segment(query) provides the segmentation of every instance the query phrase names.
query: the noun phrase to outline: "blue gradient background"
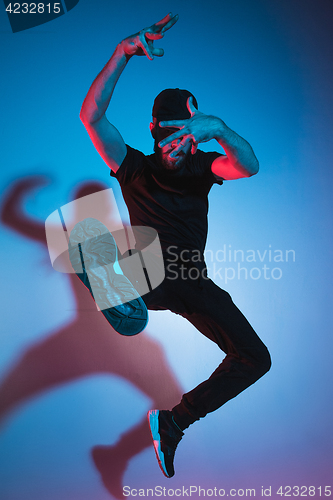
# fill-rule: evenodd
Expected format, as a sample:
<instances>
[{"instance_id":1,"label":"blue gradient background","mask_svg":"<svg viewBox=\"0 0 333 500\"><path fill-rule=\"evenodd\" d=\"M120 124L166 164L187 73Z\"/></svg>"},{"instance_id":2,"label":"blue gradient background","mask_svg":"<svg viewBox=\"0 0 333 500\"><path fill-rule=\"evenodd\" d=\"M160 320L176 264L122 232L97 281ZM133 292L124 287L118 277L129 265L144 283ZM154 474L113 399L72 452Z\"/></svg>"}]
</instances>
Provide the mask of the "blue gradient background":
<instances>
[{"instance_id":1,"label":"blue gradient background","mask_svg":"<svg viewBox=\"0 0 333 500\"><path fill-rule=\"evenodd\" d=\"M274 493L280 485L332 486L332 183L333 132L332 121L332 33L333 9L331 1L245 1L132 1L81 0L72 11L53 22L13 35L3 8L0 14L1 65L1 191L4 195L16 179L33 174L49 175L51 183L27 197L25 211L42 224L50 213L70 201L75 185L86 180L98 180L113 188L125 222L127 215L116 180L109 178L109 169L94 149L79 119L79 109L91 82L109 58L117 41L162 18L170 9L181 18L162 43L166 55L151 62L144 58L133 58L119 81L108 113L128 144L149 154L153 146L148 127L153 97L165 87L188 88L196 95L201 111L219 116L251 143L261 163L260 174L250 179L232 181L213 188L210 195L210 229L207 248L215 253L225 244L233 249L266 249L295 250L296 262L275 263L283 270L281 279L233 279L226 284L218 275L215 283L227 289L268 347L274 360L271 371L259 382L187 431L176 455L176 477L167 481L158 469L152 446L130 460L123 482L133 488L152 488L157 485L173 489L193 484L205 488L256 488L258 498L262 487L272 486L272 498L282 498ZM90 458L90 449L97 444L111 444L143 417L152 401L126 380L108 374L98 373L57 385L22 402L0 423L0 495L2 500L105 500L112 497L102 484ZM0 377L5 378L25 352L74 320L77 311L68 276L53 271L44 247L1 225L1 300ZM182 389L189 390L209 375L220 362L220 351L182 319L165 312L152 313L147 335L159 342ZM219 146L213 142L203 145L204 150L216 150ZM264 265L259 262L246 265L248 269Z\"/></svg>"}]
</instances>

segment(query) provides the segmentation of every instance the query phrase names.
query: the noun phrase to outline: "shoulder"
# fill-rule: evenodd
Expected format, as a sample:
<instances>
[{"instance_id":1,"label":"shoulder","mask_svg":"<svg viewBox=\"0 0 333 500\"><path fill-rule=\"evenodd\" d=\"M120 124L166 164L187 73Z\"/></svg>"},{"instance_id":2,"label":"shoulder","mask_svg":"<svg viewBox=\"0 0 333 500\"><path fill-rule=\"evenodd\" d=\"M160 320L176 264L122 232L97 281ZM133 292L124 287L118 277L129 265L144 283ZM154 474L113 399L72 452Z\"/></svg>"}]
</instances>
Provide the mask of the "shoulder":
<instances>
[{"instance_id":1,"label":"shoulder","mask_svg":"<svg viewBox=\"0 0 333 500\"><path fill-rule=\"evenodd\" d=\"M196 153L189 158L189 168L192 174L192 175L206 178L212 182L212 184L215 183L222 184L222 179L217 178L212 172L211 168L214 161L217 158L224 155L215 151L211 152L204 152L198 149Z\"/></svg>"},{"instance_id":2,"label":"shoulder","mask_svg":"<svg viewBox=\"0 0 333 500\"><path fill-rule=\"evenodd\" d=\"M110 175L114 177L118 180L120 184L125 184L132 181L141 174L149 160L149 156L146 155L140 151L126 144L126 155L123 161L116 172L111 171Z\"/></svg>"}]
</instances>

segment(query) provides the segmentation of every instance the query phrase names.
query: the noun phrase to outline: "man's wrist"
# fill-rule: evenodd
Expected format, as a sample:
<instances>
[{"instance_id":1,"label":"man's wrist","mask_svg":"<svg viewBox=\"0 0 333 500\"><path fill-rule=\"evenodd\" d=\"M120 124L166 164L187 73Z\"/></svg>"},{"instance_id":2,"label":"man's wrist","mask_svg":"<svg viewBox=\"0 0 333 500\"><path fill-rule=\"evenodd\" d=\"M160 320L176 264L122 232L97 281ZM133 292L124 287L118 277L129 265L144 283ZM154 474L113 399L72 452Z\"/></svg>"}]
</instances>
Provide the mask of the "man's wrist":
<instances>
[{"instance_id":1,"label":"man's wrist","mask_svg":"<svg viewBox=\"0 0 333 500\"><path fill-rule=\"evenodd\" d=\"M228 130L229 130L225 123L219 118L214 116L212 116L213 124L212 128L213 138L218 141L220 140L224 140L228 134Z\"/></svg>"},{"instance_id":2,"label":"man's wrist","mask_svg":"<svg viewBox=\"0 0 333 500\"><path fill-rule=\"evenodd\" d=\"M122 60L127 63L132 56L132 55L127 54L125 51L123 41L121 41L116 47L115 51L114 52L115 57L119 60Z\"/></svg>"}]
</instances>

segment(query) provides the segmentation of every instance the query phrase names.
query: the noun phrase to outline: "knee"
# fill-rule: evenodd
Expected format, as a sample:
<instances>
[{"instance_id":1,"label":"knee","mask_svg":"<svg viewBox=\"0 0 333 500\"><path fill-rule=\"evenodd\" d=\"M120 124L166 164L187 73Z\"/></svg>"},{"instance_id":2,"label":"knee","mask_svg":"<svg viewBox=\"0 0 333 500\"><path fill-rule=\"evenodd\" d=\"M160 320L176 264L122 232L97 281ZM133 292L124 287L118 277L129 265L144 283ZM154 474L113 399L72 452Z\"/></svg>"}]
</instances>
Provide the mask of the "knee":
<instances>
[{"instance_id":1,"label":"knee","mask_svg":"<svg viewBox=\"0 0 333 500\"><path fill-rule=\"evenodd\" d=\"M259 355L256 360L256 367L258 375L258 378L262 377L265 374L270 370L272 363L270 354L267 348L263 345Z\"/></svg>"},{"instance_id":2,"label":"knee","mask_svg":"<svg viewBox=\"0 0 333 500\"><path fill-rule=\"evenodd\" d=\"M264 365L265 370L264 373L267 373L270 369L272 365L272 362L270 354L267 348L266 349L266 356L265 360Z\"/></svg>"}]
</instances>

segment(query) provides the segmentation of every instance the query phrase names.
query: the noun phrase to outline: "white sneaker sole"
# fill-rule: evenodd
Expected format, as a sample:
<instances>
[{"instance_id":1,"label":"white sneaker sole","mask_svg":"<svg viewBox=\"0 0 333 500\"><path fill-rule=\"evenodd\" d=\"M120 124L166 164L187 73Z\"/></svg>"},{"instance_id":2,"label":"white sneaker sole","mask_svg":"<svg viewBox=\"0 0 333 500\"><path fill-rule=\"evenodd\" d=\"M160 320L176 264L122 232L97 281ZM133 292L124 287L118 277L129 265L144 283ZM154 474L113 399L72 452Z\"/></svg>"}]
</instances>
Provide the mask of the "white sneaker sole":
<instances>
[{"instance_id":1,"label":"white sneaker sole","mask_svg":"<svg viewBox=\"0 0 333 500\"><path fill-rule=\"evenodd\" d=\"M70 235L69 244L69 252L70 260L74 270L78 274L86 272L93 297L97 304L108 321L118 333L125 335L135 335L144 329L148 321L148 311L143 301L131 283L123 273L118 262L117 253L117 246L111 233L99 220L88 218L75 225Z\"/></svg>"}]
</instances>

